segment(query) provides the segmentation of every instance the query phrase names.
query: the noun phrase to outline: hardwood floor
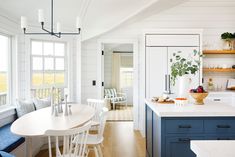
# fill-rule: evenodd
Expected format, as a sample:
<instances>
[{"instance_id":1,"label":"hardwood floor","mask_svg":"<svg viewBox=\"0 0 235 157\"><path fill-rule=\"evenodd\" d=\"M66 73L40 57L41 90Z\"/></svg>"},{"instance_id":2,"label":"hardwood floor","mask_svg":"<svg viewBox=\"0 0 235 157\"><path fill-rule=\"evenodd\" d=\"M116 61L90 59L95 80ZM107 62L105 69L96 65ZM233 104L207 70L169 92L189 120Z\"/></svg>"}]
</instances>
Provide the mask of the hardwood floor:
<instances>
[{"instance_id":1,"label":"hardwood floor","mask_svg":"<svg viewBox=\"0 0 235 157\"><path fill-rule=\"evenodd\" d=\"M145 139L140 135L139 131L133 131L133 122L108 122L107 121L104 135L105 139L103 143L104 144L103 151L104 157L145 157ZM42 150L35 156L38 157L48 157L48 151L46 150ZM90 152L88 157L95 157L94 152Z\"/></svg>"}]
</instances>

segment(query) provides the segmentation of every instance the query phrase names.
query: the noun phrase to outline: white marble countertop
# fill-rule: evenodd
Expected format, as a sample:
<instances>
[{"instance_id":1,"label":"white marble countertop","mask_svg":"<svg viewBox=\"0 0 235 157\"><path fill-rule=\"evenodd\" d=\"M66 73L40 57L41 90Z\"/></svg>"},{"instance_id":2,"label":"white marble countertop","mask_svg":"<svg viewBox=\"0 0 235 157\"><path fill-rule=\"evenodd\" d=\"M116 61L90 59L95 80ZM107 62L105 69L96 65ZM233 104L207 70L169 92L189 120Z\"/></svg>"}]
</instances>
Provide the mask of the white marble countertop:
<instances>
[{"instance_id":1,"label":"white marble countertop","mask_svg":"<svg viewBox=\"0 0 235 157\"><path fill-rule=\"evenodd\" d=\"M231 140L232 141L214 141L206 140L200 141L195 140L191 141L191 149L197 156L198 157L235 157L235 141Z\"/></svg>"},{"instance_id":2,"label":"white marble countertop","mask_svg":"<svg viewBox=\"0 0 235 157\"><path fill-rule=\"evenodd\" d=\"M227 104L212 102L208 102L203 105L195 105L192 103L186 104L182 106L177 106L173 104L162 104L153 102L150 100L145 100L145 102L158 116L163 117L235 117L235 106L234 106Z\"/></svg>"}]
</instances>

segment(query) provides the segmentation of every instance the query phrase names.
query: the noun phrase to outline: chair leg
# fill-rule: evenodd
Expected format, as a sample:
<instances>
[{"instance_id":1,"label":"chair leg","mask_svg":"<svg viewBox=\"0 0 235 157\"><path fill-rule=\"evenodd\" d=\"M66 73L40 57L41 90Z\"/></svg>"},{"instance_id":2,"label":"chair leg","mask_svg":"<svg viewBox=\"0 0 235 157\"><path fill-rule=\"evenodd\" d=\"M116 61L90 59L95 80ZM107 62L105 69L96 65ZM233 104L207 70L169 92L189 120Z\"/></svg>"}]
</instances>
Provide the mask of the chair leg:
<instances>
[{"instance_id":1,"label":"chair leg","mask_svg":"<svg viewBox=\"0 0 235 157\"><path fill-rule=\"evenodd\" d=\"M100 157L104 157L103 156L102 150L100 145L96 146L98 147L98 149Z\"/></svg>"},{"instance_id":2,"label":"chair leg","mask_svg":"<svg viewBox=\"0 0 235 157\"><path fill-rule=\"evenodd\" d=\"M116 106L114 102L113 105L113 109L116 110Z\"/></svg>"},{"instance_id":3,"label":"chair leg","mask_svg":"<svg viewBox=\"0 0 235 157\"><path fill-rule=\"evenodd\" d=\"M90 151L88 147L87 146L86 153L85 157L88 157Z\"/></svg>"},{"instance_id":4,"label":"chair leg","mask_svg":"<svg viewBox=\"0 0 235 157\"><path fill-rule=\"evenodd\" d=\"M99 157L99 153L96 146L94 146L95 157Z\"/></svg>"}]
</instances>

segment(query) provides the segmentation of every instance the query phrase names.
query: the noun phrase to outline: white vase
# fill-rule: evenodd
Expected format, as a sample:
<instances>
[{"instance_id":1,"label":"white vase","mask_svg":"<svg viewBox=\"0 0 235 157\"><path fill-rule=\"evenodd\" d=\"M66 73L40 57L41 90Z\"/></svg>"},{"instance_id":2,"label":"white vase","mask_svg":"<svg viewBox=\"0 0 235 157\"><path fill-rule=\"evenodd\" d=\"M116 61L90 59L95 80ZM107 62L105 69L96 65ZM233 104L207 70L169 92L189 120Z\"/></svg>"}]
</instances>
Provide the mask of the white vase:
<instances>
[{"instance_id":1,"label":"white vase","mask_svg":"<svg viewBox=\"0 0 235 157\"><path fill-rule=\"evenodd\" d=\"M178 89L178 97L188 98L189 97L189 93L191 80L189 76L190 75L186 75L178 77L178 86L179 84Z\"/></svg>"}]
</instances>

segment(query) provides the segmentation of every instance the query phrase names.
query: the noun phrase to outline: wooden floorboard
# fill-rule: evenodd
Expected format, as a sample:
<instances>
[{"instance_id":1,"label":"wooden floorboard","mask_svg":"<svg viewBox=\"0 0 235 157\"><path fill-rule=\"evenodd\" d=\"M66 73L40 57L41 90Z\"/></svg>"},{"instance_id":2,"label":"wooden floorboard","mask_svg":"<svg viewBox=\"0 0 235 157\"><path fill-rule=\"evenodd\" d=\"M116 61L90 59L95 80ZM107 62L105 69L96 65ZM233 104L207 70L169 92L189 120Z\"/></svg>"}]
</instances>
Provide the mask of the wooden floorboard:
<instances>
[{"instance_id":1,"label":"wooden floorboard","mask_svg":"<svg viewBox=\"0 0 235 157\"><path fill-rule=\"evenodd\" d=\"M133 131L133 122L109 122L105 124L107 125L106 126L104 135L105 139L103 143L104 145L103 149L104 157L145 157L145 139L141 136L139 131ZM46 150L42 150L35 156L38 157L48 157L48 151ZM90 151L89 156L90 157L95 157L94 153Z\"/></svg>"}]
</instances>

